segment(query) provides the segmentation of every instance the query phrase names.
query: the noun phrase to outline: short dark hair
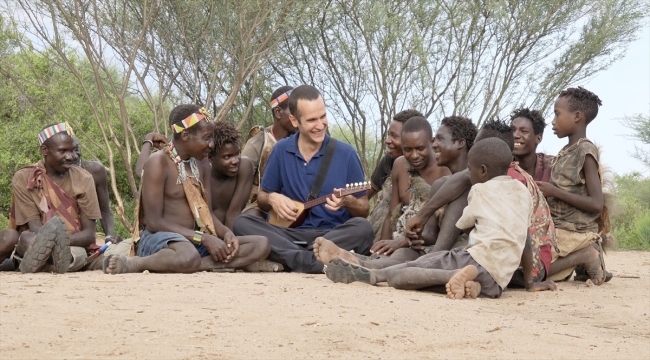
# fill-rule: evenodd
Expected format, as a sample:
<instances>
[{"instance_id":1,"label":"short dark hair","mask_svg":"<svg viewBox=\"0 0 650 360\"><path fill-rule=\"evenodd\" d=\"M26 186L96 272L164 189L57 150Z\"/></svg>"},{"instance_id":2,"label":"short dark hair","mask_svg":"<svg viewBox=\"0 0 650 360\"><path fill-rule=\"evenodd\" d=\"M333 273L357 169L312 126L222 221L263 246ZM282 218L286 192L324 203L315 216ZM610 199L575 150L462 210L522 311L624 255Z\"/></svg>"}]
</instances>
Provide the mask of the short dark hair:
<instances>
[{"instance_id":1,"label":"short dark hair","mask_svg":"<svg viewBox=\"0 0 650 360\"><path fill-rule=\"evenodd\" d=\"M543 116L541 112L537 110L531 110L528 108L523 107L513 111L510 116L510 125L517 117L523 117L528 119L531 121L533 129L535 135L543 134L544 130L547 125Z\"/></svg>"},{"instance_id":2,"label":"short dark hair","mask_svg":"<svg viewBox=\"0 0 650 360\"><path fill-rule=\"evenodd\" d=\"M474 164L481 165L485 165L491 178L498 176L507 174L508 169L512 161L512 153L507 144L503 140L494 137L478 140L468 154L468 161Z\"/></svg>"},{"instance_id":3,"label":"short dark hair","mask_svg":"<svg viewBox=\"0 0 650 360\"><path fill-rule=\"evenodd\" d=\"M193 104L184 104L176 106L170 113L169 118L169 126L179 123L189 116L194 113L199 113L200 106ZM196 131L196 127L191 127L186 130L190 133L194 133ZM182 133L174 133L173 138L178 139Z\"/></svg>"},{"instance_id":4,"label":"short dark hair","mask_svg":"<svg viewBox=\"0 0 650 360\"><path fill-rule=\"evenodd\" d=\"M576 88L569 88L560 92L558 98L564 97L568 97L569 107L569 111L580 111L585 115L587 125L598 115L598 107L602 106L602 102L598 96L592 92L580 86Z\"/></svg>"},{"instance_id":5,"label":"short dark hair","mask_svg":"<svg viewBox=\"0 0 650 360\"><path fill-rule=\"evenodd\" d=\"M432 128L430 124L424 117L418 116L414 116L407 120L404 124L401 130L402 133L413 133L423 131L427 134L429 140L432 138Z\"/></svg>"},{"instance_id":6,"label":"short dark hair","mask_svg":"<svg viewBox=\"0 0 650 360\"><path fill-rule=\"evenodd\" d=\"M287 100L290 112L297 120L299 120L298 107L298 100L315 100L322 96L319 90L314 87L310 85L301 85L292 90L291 94Z\"/></svg>"},{"instance_id":7,"label":"short dark hair","mask_svg":"<svg viewBox=\"0 0 650 360\"><path fill-rule=\"evenodd\" d=\"M269 101L269 103L283 94L288 92L294 89L292 86L283 86L278 88L272 93L271 98ZM288 98L277 106L283 110L287 109L288 105Z\"/></svg>"},{"instance_id":8,"label":"short dark hair","mask_svg":"<svg viewBox=\"0 0 650 360\"><path fill-rule=\"evenodd\" d=\"M424 118L424 115L420 112L416 110L412 109L409 109L401 111L394 115L392 120L397 122L404 123L411 118L416 117L420 117Z\"/></svg>"},{"instance_id":9,"label":"short dark hair","mask_svg":"<svg viewBox=\"0 0 650 360\"><path fill-rule=\"evenodd\" d=\"M457 141L464 138L468 150L471 149L478 131L476 126L470 118L459 116L449 116L442 119L441 124L445 126L449 129L452 136L452 141Z\"/></svg>"},{"instance_id":10,"label":"short dark hair","mask_svg":"<svg viewBox=\"0 0 650 360\"><path fill-rule=\"evenodd\" d=\"M220 151L222 147L228 144L233 144L239 146L241 139L241 134L231 123L223 121L214 122L214 129L213 134L214 144L214 148L210 151L209 156L211 158L215 156Z\"/></svg>"},{"instance_id":11,"label":"short dark hair","mask_svg":"<svg viewBox=\"0 0 650 360\"><path fill-rule=\"evenodd\" d=\"M478 135L475 140L476 143L481 140L494 137L502 140L510 147L511 151L514 149L514 139L513 130L512 126L505 122L497 118L493 118L493 119L485 121Z\"/></svg>"}]
</instances>

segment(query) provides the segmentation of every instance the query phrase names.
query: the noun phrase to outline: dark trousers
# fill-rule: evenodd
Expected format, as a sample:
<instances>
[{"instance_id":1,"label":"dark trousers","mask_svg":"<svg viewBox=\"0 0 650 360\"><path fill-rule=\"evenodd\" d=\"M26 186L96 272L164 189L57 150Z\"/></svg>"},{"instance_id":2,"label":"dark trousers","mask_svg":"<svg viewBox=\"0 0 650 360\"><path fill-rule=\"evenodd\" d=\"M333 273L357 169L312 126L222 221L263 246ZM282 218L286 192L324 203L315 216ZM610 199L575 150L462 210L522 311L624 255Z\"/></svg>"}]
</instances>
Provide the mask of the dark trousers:
<instances>
[{"instance_id":1,"label":"dark trousers","mask_svg":"<svg viewBox=\"0 0 650 360\"><path fill-rule=\"evenodd\" d=\"M368 254L373 242L373 236L372 225L365 218L351 218L347 222L332 229L296 229L279 227L268 223L260 217L248 215L241 215L234 221L233 230L236 236L257 235L268 237L271 248L271 252L268 259L282 264L295 272L312 273L322 273L324 265L316 260L313 251L313 244L316 238L321 236L333 242L339 247L346 250L352 250L360 254ZM299 245L293 241L305 242L307 244Z\"/></svg>"}]
</instances>

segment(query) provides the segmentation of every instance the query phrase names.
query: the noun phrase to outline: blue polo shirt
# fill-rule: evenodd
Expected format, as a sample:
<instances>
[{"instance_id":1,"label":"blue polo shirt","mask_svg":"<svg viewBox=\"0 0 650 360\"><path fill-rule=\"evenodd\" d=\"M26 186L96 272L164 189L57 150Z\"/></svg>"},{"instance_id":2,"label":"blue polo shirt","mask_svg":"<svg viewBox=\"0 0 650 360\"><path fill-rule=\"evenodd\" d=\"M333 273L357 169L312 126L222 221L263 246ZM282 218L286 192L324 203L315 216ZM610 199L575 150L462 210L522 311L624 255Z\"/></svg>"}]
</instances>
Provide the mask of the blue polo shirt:
<instances>
[{"instance_id":1,"label":"blue polo shirt","mask_svg":"<svg viewBox=\"0 0 650 360\"><path fill-rule=\"evenodd\" d=\"M281 140L274 146L267 162L261 186L264 191L280 193L294 200L301 202L306 202L316 177L324 155L325 149L330 140L330 136L326 135L320 150L315 154L309 162L305 161L298 148L297 141L300 134L297 132L289 137ZM353 147L338 140L330 167L318 197L331 194L334 188L344 188L346 184L364 181L364 173L359 159ZM345 208L333 212L325 208L325 203L311 209L305 221L299 228L309 228L330 229L346 222L351 216ZM355 194L361 197L365 192Z\"/></svg>"}]
</instances>

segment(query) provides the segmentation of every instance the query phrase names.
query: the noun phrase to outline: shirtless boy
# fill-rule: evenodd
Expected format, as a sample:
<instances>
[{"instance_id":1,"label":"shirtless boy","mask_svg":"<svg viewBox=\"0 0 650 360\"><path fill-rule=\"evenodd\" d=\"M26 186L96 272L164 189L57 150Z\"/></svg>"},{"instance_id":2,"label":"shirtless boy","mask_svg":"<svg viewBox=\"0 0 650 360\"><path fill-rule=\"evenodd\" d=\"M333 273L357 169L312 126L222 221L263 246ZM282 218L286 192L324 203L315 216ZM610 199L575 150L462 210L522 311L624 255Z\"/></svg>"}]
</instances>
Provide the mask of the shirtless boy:
<instances>
[{"instance_id":1,"label":"shirtless boy","mask_svg":"<svg viewBox=\"0 0 650 360\"><path fill-rule=\"evenodd\" d=\"M369 269L355 265L341 259L334 259L326 269L326 274L332 281L346 283L361 281L373 285L383 281L393 288L412 290L433 287L446 284L445 291L450 299L475 298L479 295L492 298L498 298L519 265L528 232L528 223L532 209L532 201L526 188L519 182L506 175L512 159L511 149L500 139L490 138L476 143L470 151L468 165L473 186L468 197L468 205L457 223L458 227L469 231L470 243L465 249L458 249L429 253L414 261L396 265L383 269Z\"/></svg>"},{"instance_id":2,"label":"shirtless boy","mask_svg":"<svg viewBox=\"0 0 650 360\"><path fill-rule=\"evenodd\" d=\"M104 259L104 272L112 274L144 271L187 273L218 268L241 268L265 258L270 251L267 239L259 236L237 238L212 212L212 199L210 181L210 165L206 158L214 147L214 126L207 112L195 105L179 105L170 112L170 125L174 134L173 140L164 150L152 154L145 165L142 182L140 215L144 229L137 244L138 257L111 256Z\"/></svg>"},{"instance_id":3,"label":"shirtless boy","mask_svg":"<svg viewBox=\"0 0 650 360\"><path fill-rule=\"evenodd\" d=\"M211 151L209 157L212 164L211 176L212 212L227 228L231 229L235 220L241 213L248 200L253 179L253 163L249 158L240 156L240 142L241 138L239 133L232 124L225 122L215 122L214 127L214 147Z\"/></svg>"}]
</instances>

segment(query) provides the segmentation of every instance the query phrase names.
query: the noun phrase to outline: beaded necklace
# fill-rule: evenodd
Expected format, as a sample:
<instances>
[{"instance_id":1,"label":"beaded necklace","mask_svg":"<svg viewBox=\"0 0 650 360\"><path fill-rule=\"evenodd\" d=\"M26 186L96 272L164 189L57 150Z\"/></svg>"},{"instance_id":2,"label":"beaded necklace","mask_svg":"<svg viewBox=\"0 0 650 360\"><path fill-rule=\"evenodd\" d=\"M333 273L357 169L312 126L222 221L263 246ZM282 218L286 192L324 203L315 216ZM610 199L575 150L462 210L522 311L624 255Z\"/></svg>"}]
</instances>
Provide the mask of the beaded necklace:
<instances>
[{"instance_id":1,"label":"beaded necklace","mask_svg":"<svg viewBox=\"0 0 650 360\"><path fill-rule=\"evenodd\" d=\"M180 184L187 179L186 167L185 164L190 164L191 174L199 181L199 172L198 167L196 163L196 159L193 157L191 157L187 160L182 160L178 154L173 142L173 140L167 148L169 155L177 166L179 174L177 181L177 184Z\"/></svg>"}]
</instances>

